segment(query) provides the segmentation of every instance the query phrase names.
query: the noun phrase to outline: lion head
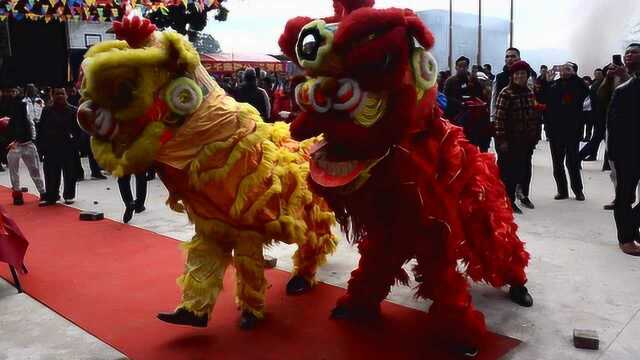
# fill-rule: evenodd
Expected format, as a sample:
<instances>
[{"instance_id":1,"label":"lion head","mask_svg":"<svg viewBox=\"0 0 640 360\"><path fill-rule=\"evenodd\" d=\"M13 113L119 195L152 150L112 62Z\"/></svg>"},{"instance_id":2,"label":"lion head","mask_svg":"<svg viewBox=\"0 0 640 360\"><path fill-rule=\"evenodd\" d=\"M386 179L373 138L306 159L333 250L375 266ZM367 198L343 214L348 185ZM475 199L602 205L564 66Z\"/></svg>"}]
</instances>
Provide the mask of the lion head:
<instances>
[{"instance_id":1,"label":"lion head","mask_svg":"<svg viewBox=\"0 0 640 360\"><path fill-rule=\"evenodd\" d=\"M311 162L311 178L318 184L327 188L342 187L354 182L389 153L391 147L399 144L411 134L422 130L425 121L437 112L436 97L437 64L429 51L434 46L434 37L413 11L405 9L373 9L374 0L334 0L335 15L329 18L315 19L301 17L290 20L279 41L282 51L297 62L305 70L306 80L295 88L296 101L304 111L291 124L292 136L299 140L323 134L325 143L314 150Z\"/></svg>"},{"instance_id":2,"label":"lion head","mask_svg":"<svg viewBox=\"0 0 640 360\"><path fill-rule=\"evenodd\" d=\"M78 120L82 128L92 136L92 149L99 164L117 176L143 171L151 165L160 146L171 138L174 132L201 104L208 89L198 77L204 70L200 64L199 55L186 38L177 33L168 31L160 32L148 20L136 17L113 23L114 31L118 40L102 42L93 46L87 53L81 67L83 74L81 93L83 100L78 112Z\"/></svg>"}]
</instances>

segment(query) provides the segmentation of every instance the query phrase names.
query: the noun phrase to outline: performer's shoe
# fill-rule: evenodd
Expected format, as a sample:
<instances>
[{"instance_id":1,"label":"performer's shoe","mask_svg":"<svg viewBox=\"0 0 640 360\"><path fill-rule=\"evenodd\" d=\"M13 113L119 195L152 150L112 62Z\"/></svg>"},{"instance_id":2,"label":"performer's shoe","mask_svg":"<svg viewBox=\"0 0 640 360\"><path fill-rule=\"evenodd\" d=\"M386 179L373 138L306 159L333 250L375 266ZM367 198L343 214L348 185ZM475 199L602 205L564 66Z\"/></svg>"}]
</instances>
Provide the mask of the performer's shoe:
<instances>
[{"instance_id":1,"label":"performer's shoe","mask_svg":"<svg viewBox=\"0 0 640 360\"><path fill-rule=\"evenodd\" d=\"M330 318L336 320L361 319L373 319L379 317L379 308L374 309L366 308L353 308L346 305L337 305L331 312Z\"/></svg>"},{"instance_id":2,"label":"performer's shoe","mask_svg":"<svg viewBox=\"0 0 640 360\"><path fill-rule=\"evenodd\" d=\"M619 245L620 248L625 254L633 256L640 256L640 245L633 241L630 242L622 244Z\"/></svg>"},{"instance_id":3,"label":"performer's shoe","mask_svg":"<svg viewBox=\"0 0 640 360\"><path fill-rule=\"evenodd\" d=\"M525 198L520 199L521 204L526 208L531 209L535 209L535 207L534 205L528 197L523 197Z\"/></svg>"},{"instance_id":4,"label":"performer's shoe","mask_svg":"<svg viewBox=\"0 0 640 360\"><path fill-rule=\"evenodd\" d=\"M239 325L240 329L245 330L250 330L256 327L259 320L254 314L248 311L242 311L239 322Z\"/></svg>"},{"instance_id":5,"label":"performer's shoe","mask_svg":"<svg viewBox=\"0 0 640 360\"><path fill-rule=\"evenodd\" d=\"M126 205L125 211L123 215L123 222L126 223L127 223L132 219L134 211L135 211L135 206L129 205L127 207Z\"/></svg>"},{"instance_id":6,"label":"performer's shoe","mask_svg":"<svg viewBox=\"0 0 640 360\"><path fill-rule=\"evenodd\" d=\"M466 357L472 358L477 356L479 352L478 348L472 347L468 347L467 346L459 348L460 353Z\"/></svg>"},{"instance_id":7,"label":"performer's shoe","mask_svg":"<svg viewBox=\"0 0 640 360\"><path fill-rule=\"evenodd\" d=\"M597 161L597 157L593 156L589 156L585 158L582 161L590 162Z\"/></svg>"},{"instance_id":8,"label":"performer's shoe","mask_svg":"<svg viewBox=\"0 0 640 360\"><path fill-rule=\"evenodd\" d=\"M21 191L13 191L12 194L13 201L13 205L18 205L16 206L24 205L24 201L23 196Z\"/></svg>"},{"instance_id":9,"label":"performer's shoe","mask_svg":"<svg viewBox=\"0 0 640 360\"><path fill-rule=\"evenodd\" d=\"M94 174L90 176L93 178L91 179L100 180L105 180L108 178L102 174Z\"/></svg>"},{"instance_id":10,"label":"performer's shoe","mask_svg":"<svg viewBox=\"0 0 640 360\"><path fill-rule=\"evenodd\" d=\"M529 294L528 289L524 286L520 286L512 285L509 290L509 296L512 301L517 304L524 307L531 307L533 304L533 297Z\"/></svg>"},{"instance_id":11,"label":"performer's shoe","mask_svg":"<svg viewBox=\"0 0 640 360\"><path fill-rule=\"evenodd\" d=\"M289 280L286 287L286 291L288 295L297 295L302 294L308 292L312 288L312 284L306 279L300 275L296 275Z\"/></svg>"},{"instance_id":12,"label":"performer's shoe","mask_svg":"<svg viewBox=\"0 0 640 360\"><path fill-rule=\"evenodd\" d=\"M575 199L578 201L584 201L586 200L585 196L583 192L579 192L575 195Z\"/></svg>"},{"instance_id":13,"label":"performer's shoe","mask_svg":"<svg viewBox=\"0 0 640 360\"><path fill-rule=\"evenodd\" d=\"M607 204L603 206L603 209L606 210L615 210L615 202L611 202L610 204Z\"/></svg>"},{"instance_id":14,"label":"performer's shoe","mask_svg":"<svg viewBox=\"0 0 640 360\"><path fill-rule=\"evenodd\" d=\"M135 213L141 213L145 211L146 209L147 208L143 205L136 205L135 208Z\"/></svg>"},{"instance_id":15,"label":"performer's shoe","mask_svg":"<svg viewBox=\"0 0 640 360\"><path fill-rule=\"evenodd\" d=\"M565 200L569 198L568 194L563 194L557 193L559 194L555 195L554 199L557 200Z\"/></svg>"},{"instance_id":16,"label":"performer's shoe","mask_svg":"<svg viewBox=\"0 0 640 360\"><path fill-rule=\"evenodd\" d=\"M513 203L510 205L512 205L513 213L518 214L523 214L522 210L517 206L515 202L511 202Z\"/></svg>"},{"instance_id":17,"label":"performer's shoe","mask_svg":"<svg viewBox=\"0 0 640 360\"><path fill-rule=\"evenodd\" d=\"M196 327L206 327L208 322L208 315L199 316L183 308L179 308L173 313L159 313L157 316L158 319L165 322L178 325L186 325Z\"/></svg>"}]
</instances>

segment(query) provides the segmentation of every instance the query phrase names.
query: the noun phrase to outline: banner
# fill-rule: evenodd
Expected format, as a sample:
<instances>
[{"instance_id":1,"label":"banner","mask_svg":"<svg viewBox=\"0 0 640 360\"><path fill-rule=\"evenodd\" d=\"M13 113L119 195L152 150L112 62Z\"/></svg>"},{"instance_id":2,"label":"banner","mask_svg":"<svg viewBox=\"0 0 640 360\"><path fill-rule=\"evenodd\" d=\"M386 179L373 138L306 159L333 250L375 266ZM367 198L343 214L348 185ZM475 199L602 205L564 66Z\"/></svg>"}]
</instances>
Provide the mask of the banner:
<instances>
[{"instance_id":1,"label":"banner","mask_svg":"<svg viewBox=\"0 0 640 360\"><path fill-rule=\"evenodd\" d=\"M120 19L135 10L145 17L151 17L156 10L166 12L168 8L180 6L196 9L202 11L223 10L219 0L156 0L152 1L120 0L18 0L0 0L0 22L9 18L17 20L27 19L32 21L43 20L47 22L52 20L61 21L86 21L109 22Z\"/></svg>"}]
</instances>

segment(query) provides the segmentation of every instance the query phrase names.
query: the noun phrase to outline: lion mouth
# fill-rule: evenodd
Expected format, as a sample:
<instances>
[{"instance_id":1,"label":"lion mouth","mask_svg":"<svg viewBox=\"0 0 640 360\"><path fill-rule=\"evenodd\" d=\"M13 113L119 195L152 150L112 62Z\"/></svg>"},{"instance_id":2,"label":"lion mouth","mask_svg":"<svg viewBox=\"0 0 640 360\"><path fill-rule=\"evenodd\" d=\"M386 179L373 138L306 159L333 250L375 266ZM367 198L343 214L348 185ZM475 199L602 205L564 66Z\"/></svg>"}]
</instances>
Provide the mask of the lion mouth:
<instances>
[{"instance_id":1,"label":"lion mouth","mask_svg":"<svg viewBox=\"0 0 640 360\"><path fill-rule=\"evenodd\" d=\"M326 142L317 143L311 150L310 169L311 179L317 184L321 186L330 188L341 187L351 183L375 164L378 159L370 160L348 160L339 158L339 154L335 154L335 150Z\"/></svg>"}]
</instances>

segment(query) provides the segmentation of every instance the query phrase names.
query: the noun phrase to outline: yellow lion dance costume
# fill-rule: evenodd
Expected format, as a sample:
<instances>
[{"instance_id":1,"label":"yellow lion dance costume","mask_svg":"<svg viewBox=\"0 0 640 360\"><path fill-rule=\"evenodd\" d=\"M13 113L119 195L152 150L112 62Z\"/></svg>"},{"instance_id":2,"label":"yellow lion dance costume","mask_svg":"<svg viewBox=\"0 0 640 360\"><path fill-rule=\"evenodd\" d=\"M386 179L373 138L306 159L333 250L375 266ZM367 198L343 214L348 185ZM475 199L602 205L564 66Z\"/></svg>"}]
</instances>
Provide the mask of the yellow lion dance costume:
<instances>
[{"instance_id":1,"label":"yellow lion dance costume","mask_svg":"<svg viewBox=\"0 0 640 360\"><path fill-rule=\"evenodd\" d=\"M92 135L92 149L99 164L117 176L141 172L153 165L169 191L168 205L175 211L186 212L196 228L196 235L184 246L187 251L186 272L177 280L182 289L182 300L175 312L157 315L162 321L177 324L205 327L222 285L224 272L232 260L237 272L236 300L241 311L240 324L241 328L251 328L263 317L266 285L263 264L263 247L274 240L299 245L294 257L294 275L287 285L288 293L302 293L314 285L316 270L335 249L336 239L330 231L336 219L324 201L309 190L306 180L309 171L308 151L315 141L299 143L291 139L287 124L265 124L252 106L235 102L209 76L199 62L199 55L184 37L174 32L160 32L146 19L134 18L113 24L118 40L102 42L89 49L81 66L84 74L81 91L84 100L78 112L78 119L83 129Z\"/></svg>"}]
</instances>

